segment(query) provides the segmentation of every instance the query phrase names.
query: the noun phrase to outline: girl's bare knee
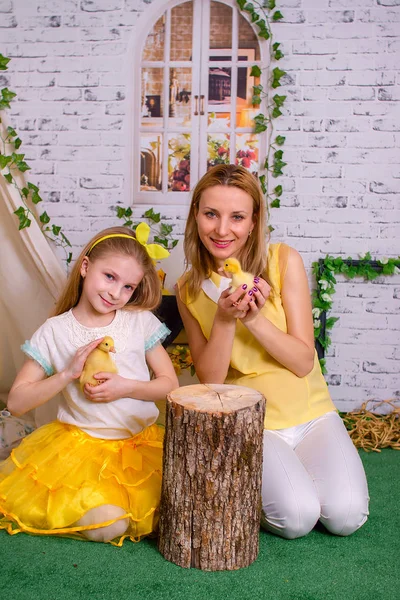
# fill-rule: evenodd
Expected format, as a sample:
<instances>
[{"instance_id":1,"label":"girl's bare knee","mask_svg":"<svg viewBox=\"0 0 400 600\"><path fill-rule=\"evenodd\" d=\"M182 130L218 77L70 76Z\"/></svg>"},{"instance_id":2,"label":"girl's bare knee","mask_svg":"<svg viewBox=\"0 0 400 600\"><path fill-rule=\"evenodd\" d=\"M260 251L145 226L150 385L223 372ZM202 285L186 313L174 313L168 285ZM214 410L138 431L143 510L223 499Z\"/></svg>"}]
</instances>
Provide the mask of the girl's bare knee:
<instances>
[{"instance_id":1,"label":"girl's bare knee","mask_svg":"<svg viewBox=\"0 0 400 600\"><path fill-rule=\"evenodd\" d=\"M120 517L127 512L119 506L111 505L103 505L89 510L77 523L77 525L82 527L106 522ZM109 525L105 526L101 526L93 529L81 531L83 535L92 541L107 542L124 534L129 526L129 518L121 519Z\"/></svg>"}]
</instances>

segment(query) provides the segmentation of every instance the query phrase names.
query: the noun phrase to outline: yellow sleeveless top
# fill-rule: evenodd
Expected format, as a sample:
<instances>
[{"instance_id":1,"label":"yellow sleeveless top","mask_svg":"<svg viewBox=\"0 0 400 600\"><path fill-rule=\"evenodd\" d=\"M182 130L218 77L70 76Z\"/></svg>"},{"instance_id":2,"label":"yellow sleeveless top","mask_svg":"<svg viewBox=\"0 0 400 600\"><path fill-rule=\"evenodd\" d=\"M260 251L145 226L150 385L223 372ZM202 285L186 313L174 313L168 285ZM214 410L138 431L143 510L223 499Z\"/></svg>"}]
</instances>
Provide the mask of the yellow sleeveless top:
<instances>
[{"instance_id":1,"label":"yellow sleeveless top","mask_svg":"<svg viewBox=\"0 0 400 600\"><path fill-rule=\"evenodd\" d=\"M238 321L232 350L230 366L226 382L253 388L261 392L266 397L266 413L264 425L266 429L282 429L305 423L335 409L322 373L316 351L312 370L306 377L298 377L270 356L267 352L249 332L239 319ZM289 248L283 244L270 244L268 255L266 277L272 289L270 295L261 311L264 316L282 331L287 332L286 318L282 303L281 290L285 267L280 273L279 262L279 252L285 253L287 259ZM198 322L206 339L209 339L217 307L218 306L202 289L196 299L190 299L182 277L178 283L183 301L192 315ZM222 277L213 272L210 278L218 289Z\"/></svg>"}]
</instances>

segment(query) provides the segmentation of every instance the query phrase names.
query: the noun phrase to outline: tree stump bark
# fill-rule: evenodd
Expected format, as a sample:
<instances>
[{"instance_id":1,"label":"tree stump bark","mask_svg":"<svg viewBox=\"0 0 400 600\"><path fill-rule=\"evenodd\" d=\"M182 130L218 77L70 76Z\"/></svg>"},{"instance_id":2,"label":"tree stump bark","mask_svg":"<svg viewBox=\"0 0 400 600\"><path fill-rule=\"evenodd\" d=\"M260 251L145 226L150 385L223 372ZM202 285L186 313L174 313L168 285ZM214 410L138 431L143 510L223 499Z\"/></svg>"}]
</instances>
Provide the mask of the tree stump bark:
<instances>
[{"instance_id":1,"label":"tree stump bark","mask_svg":"<svg viewBox=\"0 0 400 600\"><path fill-rule=\"evenodd\" d=\"M160 514L159 550L166 559L185 568L194 567L209 571L238 569L250 565L258 556L261 499L262 455L265 399L259 392L243 386L208 384L201 384L182 387L168 395L167 402L163 465L163 478Z\"/></svg>"}]
</instances>

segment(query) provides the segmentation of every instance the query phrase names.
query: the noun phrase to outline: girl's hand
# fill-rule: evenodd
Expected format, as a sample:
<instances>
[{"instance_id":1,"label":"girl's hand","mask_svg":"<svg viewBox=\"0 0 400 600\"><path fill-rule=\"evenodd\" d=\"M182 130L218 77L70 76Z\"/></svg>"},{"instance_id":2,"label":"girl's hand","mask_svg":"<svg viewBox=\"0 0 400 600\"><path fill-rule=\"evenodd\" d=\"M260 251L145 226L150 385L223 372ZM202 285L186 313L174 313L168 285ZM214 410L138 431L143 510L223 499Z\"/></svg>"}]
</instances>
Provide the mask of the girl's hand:
<instances>
[{"instance_id":1,"label":"girl's hand","mask_svg":"<svg viewBox=\"0 0 400 600\"><path fill-rule=\"evenodd\" d=\"M271 292L271 288L267 282L263 278L256 277L254 280L254 287L247 292L247 296L249 299L249 309L247 313L241 319L244 324L248 324L256 318L265 304Z\"/></svg>"},{"instance_id":2,"label":"girl's hand","mask_svg":"<svg viewBox=\"0 0 400 600\"><path fill-rule=\"evenodd\" d=\"M233 321L237 319L243 319L249 311L249 305L251 300L251 296L248 296L247 291L247 285L245 288L241 287L237 289L231 294L230 289L225 290L221 295L218 302L217 314L221 320L228 321Z\"/></svg>"},{"instance_id":3,"label":"girl's hand","mask_svg":"<svg viewBox=\"0 0 400 600\"><path fill-rule=\"evenodd\" d=\"M79 378L81 374L86 360L89 354L103 341L104 337L102 337L78 349L74 357L66 368L63 372L65 378L69 381Z\"/></svg>"},{"instance_id":4,"label":"girl's hand","mask_svg":"<svg viewBox=\"0 0 400 600\"><path fill-rule=\"evenodd\" d=\"M107 403L124 397L128 397L132 391L133 381L122 377L116 373L100 372L94 375L94 379L102 381L98 386L92 386L87 383L84 387L84 393L87 400L100 403Z\"/></svg>"}]
</instances>

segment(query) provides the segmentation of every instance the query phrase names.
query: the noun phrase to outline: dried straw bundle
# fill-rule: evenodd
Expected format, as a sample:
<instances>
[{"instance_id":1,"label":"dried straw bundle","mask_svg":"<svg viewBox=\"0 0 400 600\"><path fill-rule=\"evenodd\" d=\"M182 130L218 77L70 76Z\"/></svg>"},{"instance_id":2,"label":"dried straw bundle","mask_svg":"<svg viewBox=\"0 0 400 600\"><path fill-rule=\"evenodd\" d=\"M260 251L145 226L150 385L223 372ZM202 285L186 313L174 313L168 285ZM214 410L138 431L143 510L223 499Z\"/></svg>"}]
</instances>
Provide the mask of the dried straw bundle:
<instances>
[{"instance_id":1,"label":"dried straw bundle","mask_svg":"<svg viewBox=\"0 0 400 600\"><path fill-rule=\"evenodd\" d=\"M370 400L362 404L361 410L341 414L343 420L356 447L361 448L368 452L371 451L380 452L380 449L389 447L400 451L400 407L396 406L392 401L387 400L376 402ZM373 402L373 410L382 405L389 406L393 409L389 414L378 414L367 410L367 405L371 402Z\"/></svg>"}]
</instances>

